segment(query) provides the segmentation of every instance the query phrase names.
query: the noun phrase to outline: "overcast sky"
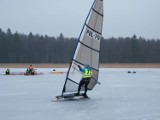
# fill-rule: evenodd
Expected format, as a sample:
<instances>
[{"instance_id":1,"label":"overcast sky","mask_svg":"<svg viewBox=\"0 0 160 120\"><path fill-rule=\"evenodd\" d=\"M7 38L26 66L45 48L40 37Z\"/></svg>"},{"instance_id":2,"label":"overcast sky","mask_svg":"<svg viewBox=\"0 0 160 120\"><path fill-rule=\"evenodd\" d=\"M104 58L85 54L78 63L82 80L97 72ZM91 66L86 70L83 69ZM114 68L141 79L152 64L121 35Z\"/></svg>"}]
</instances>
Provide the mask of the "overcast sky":
<instances>
[{"instance_id":1,"label":"overcast sky","mask_svg":"<svg viewBox=\"0 0 160 120\"><path fill-rule=\"evenodd\" d=\"M78 37L87 15L92 4L93 0L0 0L0 28L5 32L9 27L13 32L17 31L20 33L28 34L30 31L34 34L46 35L51 36L59 36L60 32L66 37ZM132 37L134 33L139 37L141 36L148 39L155 38L155 39L160 38L160 0L104 0L104 20L103 35L105 38L114 37Z\"/></svg>"}]
</instances>

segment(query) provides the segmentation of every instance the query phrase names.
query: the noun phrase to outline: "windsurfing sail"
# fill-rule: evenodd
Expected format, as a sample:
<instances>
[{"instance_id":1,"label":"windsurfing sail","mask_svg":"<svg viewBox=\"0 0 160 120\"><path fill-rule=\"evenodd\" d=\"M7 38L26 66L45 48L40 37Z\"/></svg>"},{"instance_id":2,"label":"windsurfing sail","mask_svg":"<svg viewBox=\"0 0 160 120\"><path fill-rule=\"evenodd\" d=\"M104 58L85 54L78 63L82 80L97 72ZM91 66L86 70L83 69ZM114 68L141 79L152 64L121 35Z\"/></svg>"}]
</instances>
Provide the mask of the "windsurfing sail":
<instances>
[{"instance_id":1,"label":"windsurfing sail","mask_svg":"<svg viewBox=\"0 0 160 120\"><path fill-rule=\"evenodd\" d=\"M88 64L90 65L93 71L93 75L88 85L88 89L91 90L93 89L98 82L99 66L99 61L100 47L100 43L102 34L103 20L103 0L95 0L93 3L88 15L83 26L82 30L78 39L77 45L72 58L69 68L67 73L65 82L63 87L62 94L62 95L68 93L73 92L77 92L79 83L82 77L82 73L79 71L78 66L79 64L82 68L84 66L82 65ZM84 88L81 88L81 91L84 91Z\"/></svg>"}]
</instances>

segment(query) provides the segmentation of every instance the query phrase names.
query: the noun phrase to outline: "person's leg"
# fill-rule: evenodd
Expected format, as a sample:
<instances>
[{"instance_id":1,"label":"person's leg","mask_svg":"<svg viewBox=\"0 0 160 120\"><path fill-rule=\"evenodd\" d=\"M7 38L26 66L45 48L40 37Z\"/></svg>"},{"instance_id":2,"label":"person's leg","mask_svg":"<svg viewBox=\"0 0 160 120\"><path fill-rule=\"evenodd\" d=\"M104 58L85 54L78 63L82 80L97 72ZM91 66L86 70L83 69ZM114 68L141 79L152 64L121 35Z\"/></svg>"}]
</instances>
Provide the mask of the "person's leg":
<instances>
[{"instance_id":1,"label":"person's leg","mask_svg":"<svg viewBox=\"0 0 160 120\"><path fill-rule=\"evenodd\" d=\"M81 87L84 83L84 79L82 79L79 84L78 89L78 93L77 94L79 95L81 88Z\"/></svg>"},{"instance_id":2,"label":"person's leg","mask_svg":"<svg viewBox=\"0 0 160 120\"><path fill-rule=\"evenodd\" d=\"M89 81L88 77L85 81L85 88L84 97L88 97L87 94L88 87Z\"/></svg>"},{"instance_id":3,"label":"person's leg","mask_svg":"<svg viewBox=\"0 0 160 120\"><path fill-rule=\"evenodd\" d=\"M84 96L87 96L87 91L88 87L87 89L87 84L85 84L85 89Z\"/></svg>"}]
</instances>

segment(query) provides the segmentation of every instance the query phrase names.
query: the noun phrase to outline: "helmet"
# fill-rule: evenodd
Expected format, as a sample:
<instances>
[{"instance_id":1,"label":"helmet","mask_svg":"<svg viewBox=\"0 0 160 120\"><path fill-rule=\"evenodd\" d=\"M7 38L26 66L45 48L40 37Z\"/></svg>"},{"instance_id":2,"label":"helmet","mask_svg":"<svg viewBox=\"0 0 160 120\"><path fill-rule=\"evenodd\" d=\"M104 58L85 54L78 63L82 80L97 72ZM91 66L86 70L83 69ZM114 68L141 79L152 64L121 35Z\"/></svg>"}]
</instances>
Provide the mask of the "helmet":
<instances>
[{"instance_id":1,"label":"helmet","mask_svg":"<svg viewBox=\"0 0 160 120\"><path fill-rule=\"evenodd\" d=\"M85 69L86 68L90 67L90 65L88 64L84 64Z\"/></svg>"}]
</instances>

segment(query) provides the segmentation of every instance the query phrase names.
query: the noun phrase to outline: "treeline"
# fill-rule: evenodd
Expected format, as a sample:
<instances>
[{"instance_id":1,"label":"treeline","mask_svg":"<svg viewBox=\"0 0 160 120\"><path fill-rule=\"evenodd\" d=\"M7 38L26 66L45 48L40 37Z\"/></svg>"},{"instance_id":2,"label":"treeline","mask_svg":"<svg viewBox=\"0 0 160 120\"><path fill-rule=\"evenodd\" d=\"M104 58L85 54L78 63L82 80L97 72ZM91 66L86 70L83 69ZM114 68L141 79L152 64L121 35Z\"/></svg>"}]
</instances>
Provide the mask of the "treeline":
<instances>
[{"instance_id":1,"label":"treeline","mask_svg":"<svg viewBox=\"0 0 160 120\"><path fill-rule=\"evenodd\" d=\"M101 46L101 51L102 51L100 55L101 61L103 63L140 63L160 63L160 40L158 39L147 40L141 37L137 38L134 34L132 38L126 37L128 38L116 38L102 39Z\"/></svg>"},{"instance_id":2,"label":"treeline","mask_svg":"<svg viewBox=\"0 0 160 120\"><path fill-rule=\"evenodd\" d=\"M12 33L10 29L9 29L5 32L0 29L0 63L69 63L73 54L73 52L76 46L77 40L77 38L65 38L61 33L59 37L50 37L46 35L45 36L39 35L38 34L34 35L30 32L29 35L21 34L17 32L16 33ZM160 40L154 40L156 39L148 40L147 40L143 38L137 38L136 35L132 35L134 36L130 38L129 37L125 38L112 38L106 39L102 38L101 43L100 62L103 63L160 63Z\"/></svg>"}]
</instances>

